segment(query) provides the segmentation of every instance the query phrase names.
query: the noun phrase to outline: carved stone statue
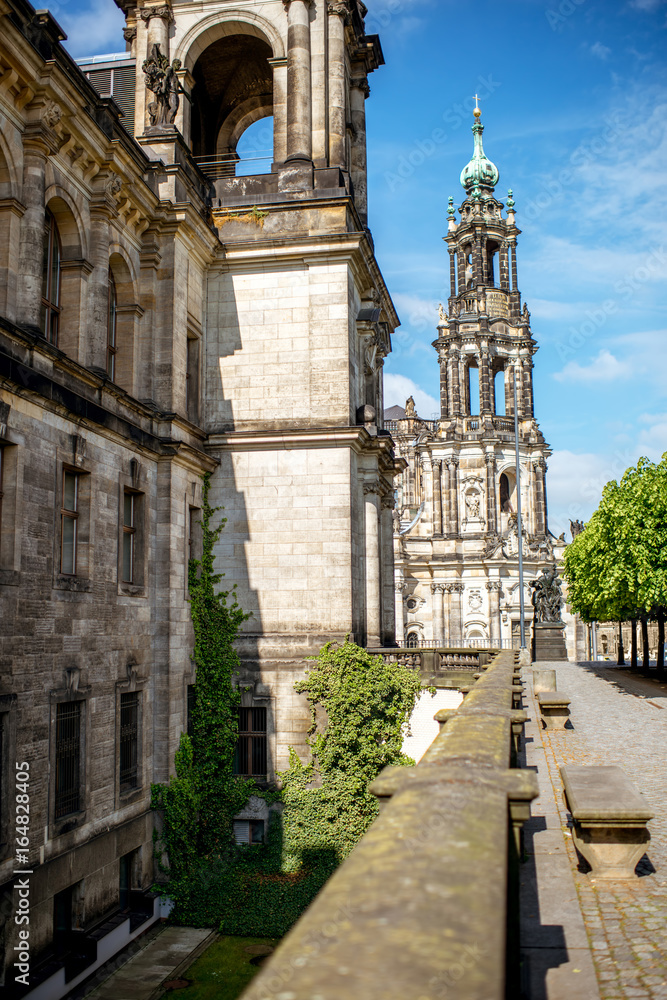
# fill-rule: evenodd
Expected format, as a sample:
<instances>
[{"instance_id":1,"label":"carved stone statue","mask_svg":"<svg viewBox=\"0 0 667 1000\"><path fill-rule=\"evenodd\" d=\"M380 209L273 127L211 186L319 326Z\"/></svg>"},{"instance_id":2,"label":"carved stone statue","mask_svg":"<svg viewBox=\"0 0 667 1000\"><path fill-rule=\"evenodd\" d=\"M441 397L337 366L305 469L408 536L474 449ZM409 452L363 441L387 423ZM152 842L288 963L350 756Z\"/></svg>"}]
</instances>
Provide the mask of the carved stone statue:
<instances>
[{"instance_id":1,"label":"carved stone statue","mask_svg":"<svg viewBox=\"0 0 667 1000\"><path fill-rule=\"evenodd\" d=\"M155 94L155 101L149 103L147 107L151 126L162 127L173 125L179 106L181 89L177 74L181 67L181 60L175 59L170 65L167 57L161 53L159 44L153 44L149 58L142 65L147 89Z\"/></svg>"},{"instance_id":2,"label":"carved stone statue","mask_svg":"<svg viewBox=\"0 0 667 1000\"><path fill-rule=\"evenodd\" d=\"M472 519L478 519L480 515L480 499L479 494L475 492L467 493L465 500L468 517Z\"/></svg>"},{"instance_id":3,"label":"carved stone statue","mask_svg":"<svg viewBox=\"0 0 667 1000\"><path fill-rule=\"evenodd\" d=\"M416 409L414 400L411 395L406 401L405 408L406 418L412 419L416 417Z\"/></svg>"},{"instance_id":4,"label":"carved stone statue","mask_svg":"<svg viewBox=\"0 0 667 1000\"><path fill-rule=\"evenodd\" d=\"M573 541L577 536L583 532L585 526L583 521L577 520L574 521L570 520L570 528Z\"/></svg>"},{"instance_id":5,"label":"carved stone statue","mask_svg":"<svg viewBox=\"0 0 667 1000\"><path fill-rule=\"evenodd\" d=\"M536 623L561 623L561 610L563 602L562 587L556 564L543 569L541 576L529 583L533 589L532 602L534 608Z\"/></svg>"}]
</instances>

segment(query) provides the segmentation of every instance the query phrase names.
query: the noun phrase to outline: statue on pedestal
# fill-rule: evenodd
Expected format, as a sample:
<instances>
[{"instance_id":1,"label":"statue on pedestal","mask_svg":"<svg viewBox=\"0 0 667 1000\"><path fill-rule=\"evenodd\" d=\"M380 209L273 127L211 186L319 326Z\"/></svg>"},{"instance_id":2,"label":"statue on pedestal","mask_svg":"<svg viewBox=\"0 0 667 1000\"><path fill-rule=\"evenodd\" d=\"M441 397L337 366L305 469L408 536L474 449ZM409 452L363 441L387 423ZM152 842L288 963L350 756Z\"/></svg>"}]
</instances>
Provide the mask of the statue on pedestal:
<instances>
[{"instance_id":1,"label":"statue on pedestal","mask_svg":"<svg viewBox=\"0 0 667 1000\"><path fill-rule=\"evenodd\" d=\"M555 564L544 569L538 578L529 583L533 589L532 602L535 614L535 621L539 623L561 623L561 610L563 601L562 587Z\"/></svg>"}]
</instances>

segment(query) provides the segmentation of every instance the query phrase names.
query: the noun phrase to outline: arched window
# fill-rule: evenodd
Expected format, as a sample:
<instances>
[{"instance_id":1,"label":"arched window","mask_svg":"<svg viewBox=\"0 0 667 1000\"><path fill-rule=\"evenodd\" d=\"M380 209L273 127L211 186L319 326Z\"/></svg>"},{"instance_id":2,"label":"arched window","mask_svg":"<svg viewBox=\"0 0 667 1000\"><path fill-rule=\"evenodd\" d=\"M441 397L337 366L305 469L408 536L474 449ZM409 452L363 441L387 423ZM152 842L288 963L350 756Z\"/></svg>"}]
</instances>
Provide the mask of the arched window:
<instances>
[{"instance_id":1,"label":"arched window","mask_svg":"<svg viewBox=\"0 0 667 1000\"><path fill-rule=\"evenodd\" d=\"M414 632L410 632L407 637L407 642L406 644L408 648L418 648L419 638L418 633Z\"/></svg>"},{"instance_id":2,"label":"arched window","mask_svg":"<svg viewBox=\"0 0 667 1000\"><path fill-rule=\"evenodd\" d=\"M109 269L108 280L108 311L107 334L107 372L111 380L115 382L116 355L117 353L117 295L116 286L111 269Z\"/></svg>"},{"instance_id":3,"label":"arched window","mask_svg":"<svg viewBox=\"0 0 667 1000\"><path fill-rule=\"evenodd\" d=\"M495 373L494 380L494 391L495 411L496 415L506 416L505 385L505 372L501 369Z\"/></svg>"},{"instance_id":4,"label":"arched window","mask_svg":"<svg viewBox=\"0 0 667 1000\"><path fill-rule=\"evenodd\" d=\"M61 261L61 243L57 225L52 213L47 209L45 215L43 269L42 292L41 327L42 333L49 342L56 345L58 340L60 309Z\"/></svg>"},{"instance_id":5,"label":"arched window","mask_svg":"<svg viewBox=\"0 0 667 1000\"><path fill-rule=\"evenodd\" d=\"M510 490L509 481L507 476L504 472L500 477L499 485L500 489L500 508L502 512L511 512L510 495Z\"/></svg>"}]
</instances>

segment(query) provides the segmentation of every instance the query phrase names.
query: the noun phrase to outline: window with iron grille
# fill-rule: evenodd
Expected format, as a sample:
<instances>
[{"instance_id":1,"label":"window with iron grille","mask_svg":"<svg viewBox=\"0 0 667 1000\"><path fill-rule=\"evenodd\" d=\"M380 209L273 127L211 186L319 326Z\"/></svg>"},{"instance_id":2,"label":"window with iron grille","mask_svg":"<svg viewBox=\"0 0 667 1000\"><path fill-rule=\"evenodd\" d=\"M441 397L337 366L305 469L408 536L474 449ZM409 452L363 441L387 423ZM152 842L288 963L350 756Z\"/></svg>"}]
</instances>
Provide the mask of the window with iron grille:
<instances>
[{"instance_id":1,"label":"window with iron grille","mask_svg":"<svg viewBox=\"0 0 667 1000\"><path fill-rule=\"evenodd\" d=\"M55 757L55 819L59 819L72 813L78 812L80 808L80 760L81 738L81 702L68 702L57 705L56 724Z\"/></svg>"},{"instance_id":2,"label":"window with iron grille","mask_svg":"<svg viewBox=\"0 0 667 1000\"><path fill-rule=\"evenodd\" d=\"M239 711L239 724L238 739L234 763L234 773L254 777L265 778L267 770L267 709L255 707L247 708L241 707Z\"/></svg>"},{"instance_id":3,"label":"window with iron grille","mask_svg":"<svg viewBox=\"0 0 667 1000\"><path fill-rule=\"evenodd\" d=\"M139 787L138 772L138 741L139 719L139 693L134 693L121 694L120 705L120 792L128 791Z\"/></svg>"},{"instance_id":4,"label":"window with iron grille","mask_svg":"<svg viewBox=\"0 0 667 1000\"><path fill-rule=\"evenodd\" d=\"M77 567L79 500L79 476L72 471L64 470L63 475L63 490L61 514L61 573L65 575L76 575Z\"/></svg>"}]
</instances>

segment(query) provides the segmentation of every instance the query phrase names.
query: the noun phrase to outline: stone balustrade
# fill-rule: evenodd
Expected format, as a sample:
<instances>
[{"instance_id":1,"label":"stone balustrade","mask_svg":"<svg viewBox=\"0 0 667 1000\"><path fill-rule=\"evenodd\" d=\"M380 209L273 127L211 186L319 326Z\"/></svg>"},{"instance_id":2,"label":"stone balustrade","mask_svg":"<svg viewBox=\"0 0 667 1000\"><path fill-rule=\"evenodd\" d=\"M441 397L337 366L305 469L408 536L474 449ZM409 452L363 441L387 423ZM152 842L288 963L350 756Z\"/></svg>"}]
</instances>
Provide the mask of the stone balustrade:
<instances>
[{"instance_id":1,"label":"stone balustrade","mask_svg":"<svg viewBox=\"0 0 667 1000\"><path fill-rule=\"evenodd\" d=\"M535 773L511 768L516 731L525 716L513 708L518 656L508 651L494 657L471 687L458 711L448 713L437 737L417 767L386 769L371 786L381 803L381 814L242 996L244 1000L258 1000L278 996L296 1000L412 1000L455 996L460 1000L503 1000L508 995L518 995L517 835L538 792ZM423 655L429 651L409 650L410 655Z\"/></svg>"}]
</instances>

